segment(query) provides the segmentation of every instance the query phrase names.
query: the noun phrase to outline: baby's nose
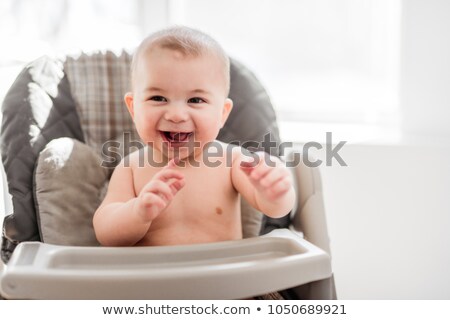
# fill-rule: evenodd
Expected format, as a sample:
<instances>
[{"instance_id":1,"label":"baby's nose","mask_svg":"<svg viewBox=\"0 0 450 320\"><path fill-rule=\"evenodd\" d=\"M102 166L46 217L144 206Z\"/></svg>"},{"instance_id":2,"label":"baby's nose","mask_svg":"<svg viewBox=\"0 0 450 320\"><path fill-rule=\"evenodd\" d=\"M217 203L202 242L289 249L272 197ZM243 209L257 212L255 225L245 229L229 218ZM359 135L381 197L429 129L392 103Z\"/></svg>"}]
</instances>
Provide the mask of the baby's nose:
<instances>
[{"instance_id":1,"label":"baby's nose","mask_svg":"<svg viewBox=\"0 0 450 320\"><path fill-rule=\"evenodd\" d=\"M185 107L181 105L172 105L167 108L164 118L169 121L176 122L180 122L187 121L189 116L187 111Z\"/></svg>"}]
</instances>

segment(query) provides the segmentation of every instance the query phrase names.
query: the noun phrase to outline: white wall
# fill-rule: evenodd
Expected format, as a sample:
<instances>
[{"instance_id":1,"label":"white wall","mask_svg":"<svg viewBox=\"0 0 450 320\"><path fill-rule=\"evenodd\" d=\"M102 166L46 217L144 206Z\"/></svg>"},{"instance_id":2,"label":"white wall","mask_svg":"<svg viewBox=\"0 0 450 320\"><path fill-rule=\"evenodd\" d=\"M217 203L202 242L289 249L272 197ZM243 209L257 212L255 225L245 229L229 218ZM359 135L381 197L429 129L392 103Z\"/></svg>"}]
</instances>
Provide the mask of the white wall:
<instances>
[{"instance_id":1,"label":"white wall","mask_svg":"<svg viewBox=\"0 0 450 320\"><path fill-rule=\"evenodd\" d=\"M338 297L342 299L450 299L450 251L448 247L450 240L450 202L448 198L450 191L450 147L407 146L403 145L381 146L345 145L340 154L349 167L321 167L329 229Z\"/></svg>"},{"instance_id":2,"label":"white wall","mask_svg":"<svg viewBox=\"0 0 450 320\"><path fill-rule=\"evenodd\" d=\"M406 133L433 136L445 135L450 138L450 0L402 0L402 34L400 92L400 100L402 115L402 128Z\"/></svg>"},{"instance_id":3,"label":"white wall","mask_svg":"<svg viewBox=\"0 0 450 320\"><path fill-rule=\"evenodd\" d=\"M450 240L450 154L450 2L445 0L403 0L402 5L402 35L400 84L401 128L403 139L392 144L346 145L340 153L349 167L322 167L326 205L338 296L344 299L450 299L450 251L448 247Z\"/></svg>"}]
</instances>

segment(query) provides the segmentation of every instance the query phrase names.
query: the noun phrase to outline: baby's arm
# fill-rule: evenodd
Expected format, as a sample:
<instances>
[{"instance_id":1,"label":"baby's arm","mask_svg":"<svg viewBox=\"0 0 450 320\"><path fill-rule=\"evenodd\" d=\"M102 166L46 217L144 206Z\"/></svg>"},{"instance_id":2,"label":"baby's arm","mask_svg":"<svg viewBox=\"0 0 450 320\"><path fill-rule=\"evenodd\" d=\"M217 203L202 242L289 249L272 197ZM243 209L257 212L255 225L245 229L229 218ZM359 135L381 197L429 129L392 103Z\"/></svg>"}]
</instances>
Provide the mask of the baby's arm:
<instances>
[{"instance_id":1,"label":"baby's arm","mask_svg":"<svg viewBox=\"0 0 450 320\"><path fill-rule=\"evenodd\" d=\"M134 188L132 170L129 166L124 166L123 161L117 166L111 178L108 188L107 194L101 205L97 210L93 220L95 233L98 240L102 245L109 246L127 246L134 245L145 236L152 222L168 205L175 195L184 185L184 177L181 172L174 170L175 164L175 160L171 160L168 165L155 175L142 189L138 196L135 195Z\"/></svg>"},{"instance_id":2,"label":"baby's arm","mask_svg":"<svg viewBox=\"0 0 450 320\"><path fill-rule=\"evenodd\" d=\"M293 208L295 200L295 192L291 181L291 177L289 172L282 161L263 152L256 153L257 159L246 156L239 152L237 156L234 158L232 170L232 180L235 187L240 194L254 207L268 216L275 218L281 217L289 213Z\"/></svg>"}]
</instances>

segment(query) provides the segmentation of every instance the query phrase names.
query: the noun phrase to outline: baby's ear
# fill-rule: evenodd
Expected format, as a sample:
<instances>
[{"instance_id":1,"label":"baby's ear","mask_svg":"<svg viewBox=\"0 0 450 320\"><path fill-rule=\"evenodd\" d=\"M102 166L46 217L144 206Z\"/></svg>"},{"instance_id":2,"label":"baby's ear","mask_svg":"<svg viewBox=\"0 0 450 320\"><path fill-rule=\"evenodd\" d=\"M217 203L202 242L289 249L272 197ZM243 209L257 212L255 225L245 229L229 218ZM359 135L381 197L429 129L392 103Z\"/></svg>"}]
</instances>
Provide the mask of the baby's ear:
<instances>
[{"instance_id":1,"label":"baby's ear","mask_svg":"<svg viewBox=\"0 0 450 320\"><path fill-rule=\"evenodd\" d=\"M225 123L233 107L233 102L231 99L227 98L225 101L222 114L222 122L221 120L222 128Z\"/></svg>"},{"instance_id":2,"label":"baby's ear","mask_svg":"<svg viewBox=\"0 0 450 320\"><path fill-rule=\"evenodd\" d=\"M127 92L124 97L124 100L128 110L130 114L134 121L134 97L132 92Z\"/></svg>"}]
</instances>

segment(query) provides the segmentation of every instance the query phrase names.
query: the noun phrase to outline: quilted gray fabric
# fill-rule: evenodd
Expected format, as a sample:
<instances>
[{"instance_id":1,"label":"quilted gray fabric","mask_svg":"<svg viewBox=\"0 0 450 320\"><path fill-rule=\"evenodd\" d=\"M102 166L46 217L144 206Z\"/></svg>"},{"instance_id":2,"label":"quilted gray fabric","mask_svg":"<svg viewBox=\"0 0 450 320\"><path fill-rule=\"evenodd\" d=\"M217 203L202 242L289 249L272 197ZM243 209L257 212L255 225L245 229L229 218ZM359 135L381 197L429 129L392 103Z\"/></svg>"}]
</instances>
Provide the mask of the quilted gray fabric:
<instances>
[{"instance_id":1,"label":"quilted gray fabric","mask_svg":"<svg viewBox=\"0 0 450 320\"><path fill-rule=\"evenodd\" d=\"M82 141L83 136L67 79L64 75L61 62L47 57L43 57L31 63L21 72L5 97L2 107L3 116L0 140L1 148L1 155L7 178L9 191L12 196L14 213L8 212L4 220L1 250L1 257L4 262L8 261L12 252L17 244L22 241L39 241L40 237L37 224L32 189L33 183L33 172L38 154L51 139L67 136Z\"/></svg>"}]
</instances>

